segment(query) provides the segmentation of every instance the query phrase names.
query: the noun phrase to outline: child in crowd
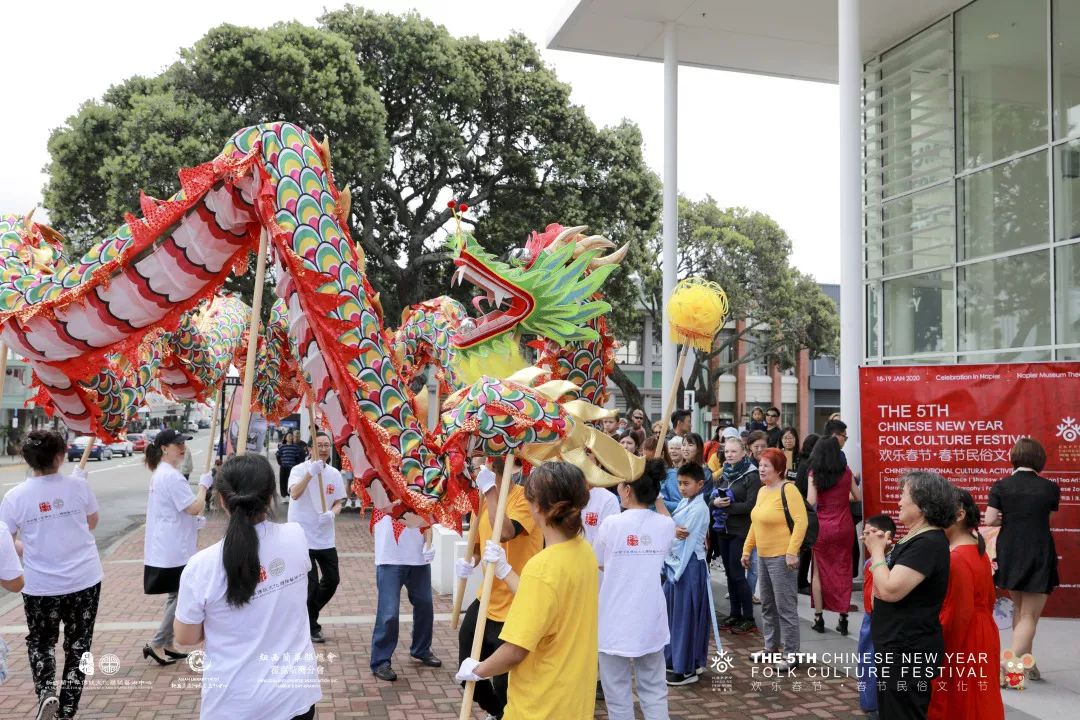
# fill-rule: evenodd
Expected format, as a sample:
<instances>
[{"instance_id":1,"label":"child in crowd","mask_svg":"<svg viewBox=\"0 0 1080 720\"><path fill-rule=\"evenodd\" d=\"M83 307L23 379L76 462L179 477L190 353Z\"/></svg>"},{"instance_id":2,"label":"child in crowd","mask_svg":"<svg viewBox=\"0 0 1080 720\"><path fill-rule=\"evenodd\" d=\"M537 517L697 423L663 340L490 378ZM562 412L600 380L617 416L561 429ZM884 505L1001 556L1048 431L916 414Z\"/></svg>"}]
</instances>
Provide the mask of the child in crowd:
<instances>
[{"instance_id":1,"label":"child in crowd","mask_svg":"<svg viewBox=\"0 0 1080 720\"><path fill-rule=\"evenodd\" d=\"M620 498L606 488L592 487L589 490L589 501L581 513L583 532L586 540L595 549L600 526L608 516L620 514Z\"/></svg>"},{"instance_id":2,"label":"child in crowd","mask_svg":"<svg viewBox=\"0 0 1080 720\"><path fill-rule=\"evenodd\" d=\"M860 707L871 720L877 720L878 714L876 672L876 667L873 660L874 650L871 632L871 622L873 603L873 575L870 569L871 562L868 558L864 565L864 573L863 596L865 613L860 631L858 643L858 655L859 659L856 677L858 682L860 701ZM880 514L865 520L863 534L874 532L884 533L887 541L886 554L891 550L896 531L896 525L892 518L884 514Z\"/></svg>"},{"instance_id":3,"label":"child in crowd","mask_svg":"<svg viewBox=\"0 0 1080 720\"><path fill-rule=\"evenodd\" d=\"M632 674L637 673L637 693L645 720L667 720L668 712L664 649L670 640L664 593L656 582L675 537L675 525L670 517L653 511L667 468L661 459L649 459L643 475L632 482L618 484L619 499L625 511L610 516L601 523L593 547L605 579L601 585L599 605L599 666L609 720L634 720Z\"/></svg>"},{"instance_id":4,"label":"child in crowd","mask_svg":"<svg viewBox=\"0 0 1080 720\"><path fill-rule=\"evenodd\" d=\"M679 468L678 477L679 489L682 499L671 516L676 525L675 540L665 562L663 588L666 602L671 640L664 653L668 668L667 681L668 685L684 685L698 681L698 668L704 668L707 657L711 606L708 596L705 539L709 527L710 513L704 497L705 475L702 467L696 463L688 463Z\"/></svg>"}]
</instances>

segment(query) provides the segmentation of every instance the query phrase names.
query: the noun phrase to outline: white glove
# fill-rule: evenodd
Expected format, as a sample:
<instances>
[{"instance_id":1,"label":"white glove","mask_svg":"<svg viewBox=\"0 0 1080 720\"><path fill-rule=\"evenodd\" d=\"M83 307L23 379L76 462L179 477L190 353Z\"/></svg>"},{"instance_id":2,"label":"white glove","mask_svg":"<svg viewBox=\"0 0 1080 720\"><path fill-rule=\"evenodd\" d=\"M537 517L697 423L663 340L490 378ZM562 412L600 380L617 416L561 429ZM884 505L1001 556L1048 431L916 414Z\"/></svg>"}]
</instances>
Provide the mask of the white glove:
<instances>
[{"instance_id":1,"label":"white glove","mask_svg":"<svg viewBox=\"0 0 1080 720\"><path fill-rule=\"evenodd\" d=\"M476 568L468 559L463 558L455 560L455 573L458 578L465 579L469 578L472 575Z\"/></svg>"},{"instance_id":2,"label":"white glove","mask_svg":"<svg viewBox=\"0 0 1080 720\"><path fill-rule=\"evenodd\" d=\"M87 471L84 468L76 466L72 472L72 476L80 480L87 481L88 477Z\"/></svg>"},{"instance_id":3,"label":"white glove","mask_svg":"<svg viewBox=\"0 0 1080 720\"><path fill-rule=\"evenodd\" d=\"M207 472L200 476L198 483L199 485L209 491L211 489L213 482L213 477L212 473Z\"/></svg>"},{"instance_id":4,"label":"white glove","mask_svg":"<svg viewBox=\"0 0 1080 720\"><path fill-rule=\"evenodd\" d=\"M332 509L325 512L319 513L318 517L318 521L320 525L325 526L333 525L335 521L335 515Z\"/></svg>"},{"instance_id":5,"label":"white glove","mask_svg":"<svg viewBox=\"0 0 1080 720\"><path fill-rule=\"evenodd\" d=\"M476 674L475 670L481 662L470 657L462 661L460 667L455 676L456 682L475 682L487 679Z\"/></svg>"},{"instance_id":6,"label":"white glove","mask_svg":"<svg viewBox=\"0 0 1080 720\"><path fill-rule=\"evenodd\" d=\"M432 545L431 547L425 547L422 552L424 562L428 564L432 563L434 559L435 555L435 549Z\"/></svg>"},{"instance_id":7,"label":"white glove","mask_svg":"<svg viewBox=\"0 0 1080 720\"><path fill-rule=\"evenodd\" d=\"M512 570L511 565L507 562L505 550L498 544L493 541L488 540L485 545L483 556L483 560L494 565L495 576L502 581Z\"/></svg>"},{"instance_id":8,"label":"white glove","mask_svg":"<svg viewBox=\"0 0 1080 720\"><path fill-rule=\"evenodd\" d=\"M326 465L324 461L320 460L315 460L317 461L312 461L309 465L308 472L311 477L315 477L321 474Z\"/></svg>"},{"instance_id":9,"label":"white glove","mask_svg":"<svg viewBox=\"0 0 1080 720\"><path fill-rule=\"evenodd\" d=\"M205 516L199 515L195 516L195 520L196 530L204 528L206 524L206 520Z\"/></svg>"},{"instance_id":10,"label":"white glove","mask_svg":"<svg viewBox=\"0 0 1080 720\"><path fill-rule=\"evenodd\" d=\"M486 495L487 492L495 487L496 481L496 477L495 473L485 466L480 468L477 473L476 484L482 495Z\"/></svg>"}]
</instances>

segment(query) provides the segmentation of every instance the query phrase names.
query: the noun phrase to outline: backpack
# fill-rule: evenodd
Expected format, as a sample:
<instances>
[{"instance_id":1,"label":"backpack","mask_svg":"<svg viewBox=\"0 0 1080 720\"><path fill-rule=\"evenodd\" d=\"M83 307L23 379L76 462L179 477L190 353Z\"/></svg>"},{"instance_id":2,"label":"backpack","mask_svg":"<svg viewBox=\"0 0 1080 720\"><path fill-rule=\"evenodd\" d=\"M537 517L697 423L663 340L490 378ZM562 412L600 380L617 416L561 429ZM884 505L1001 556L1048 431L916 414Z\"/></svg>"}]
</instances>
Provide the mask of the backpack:
<instances>
[{"instance_id":1,"label":"backpack","mask_svg":"<svg viewBox=\"0 0 1080 720\"><path fill-rule=\"evenodd\" d=\"M805 535L799 550L809 550L815 544L819 531L819 521L816 512L805 498L801 498L805 506L807 515L807 527ZM785 491L783 486L794 485L791 481L785 481L781 489L781 497L786 520L789 532L793 531L794 523L793 519L790 513Z\"/></svg>"}]
</instances>

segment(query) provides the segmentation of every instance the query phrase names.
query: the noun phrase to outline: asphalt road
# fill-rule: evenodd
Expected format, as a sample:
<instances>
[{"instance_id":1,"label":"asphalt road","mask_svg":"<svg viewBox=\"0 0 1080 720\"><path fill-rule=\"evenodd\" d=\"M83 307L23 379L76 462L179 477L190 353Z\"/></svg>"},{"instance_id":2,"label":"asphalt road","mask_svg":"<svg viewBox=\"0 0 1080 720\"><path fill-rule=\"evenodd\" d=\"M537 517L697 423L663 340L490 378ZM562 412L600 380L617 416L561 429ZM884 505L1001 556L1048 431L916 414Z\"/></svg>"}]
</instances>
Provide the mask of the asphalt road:
<instances>
[{"instance_id":1,"label":"asphalt road","mask_svg":"<svg viewBox=\"0 0 1080 720\"><path fill-rule=\"evenodd\" d=\"M137 452L129 457L114 456L111 460L98 461L90 460L87 464L88 480L99 504L99 522L94 532L99 551L104 551L113 542L127 531L145 521L145 515L150 472L143 462L143 453ZM188 452L193 452L194 468L190 478L193 486L204 469L210 442L208 431L204 429L193 435L193 439L187 442ZM0 497L24 479L27 473L26 465L0 467ZM70 471L77 463L66 463L61 469L62 473Z\"/></svg>"}]
</instances>

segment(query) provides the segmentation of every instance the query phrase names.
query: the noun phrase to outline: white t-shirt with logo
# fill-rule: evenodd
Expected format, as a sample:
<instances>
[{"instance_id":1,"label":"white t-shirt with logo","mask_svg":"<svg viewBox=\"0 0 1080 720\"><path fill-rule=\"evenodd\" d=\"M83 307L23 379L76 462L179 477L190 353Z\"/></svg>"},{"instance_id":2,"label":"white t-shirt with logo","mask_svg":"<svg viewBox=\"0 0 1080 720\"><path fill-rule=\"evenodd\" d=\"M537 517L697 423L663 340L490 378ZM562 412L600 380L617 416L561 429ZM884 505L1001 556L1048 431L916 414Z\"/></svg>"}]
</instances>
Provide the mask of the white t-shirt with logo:
<instances>
[{"instance_id":1,"label":"white t-shirt with logo","mask_svg":"<svg viewBox=\"0 0 1080 720\"><path fill-rule=\"evenodd\" d=\"M188 482L178 470L162 460L151 476L147 508L146 530L144 540L144 565L160 568L172 568L184 566L197 549L197 517L184 511L197 499Z\"/></svg>"},{"instance_id":2,"label":"white t-shirt with logo","mask_svg":"<svg viewBox=\"0 0 1080 720\"><path fill-rule=\"evenodd\" d=\"M98 502L86 481L69 475L32 476L9 491L0 503L0 522L6 523L9 533L16 530L21 534L24 547L25 585L23 593L34 596L57 596L85 590L102 580L102 567L94 538L87 523L87 516L98 512Z\"/></svg>"},{"instance_id":3,"label":"white t-shirt with logo","mask_svg":"<svg viewBox=\"0 0 1080 720\"><path fill-rule=\"evenodd\" d=\"M417 528L405 527L396 541L393 533L392 520L389 516L384 516L375 525L373 529L375 560L375 565L398 565L417 566L429 564L423 558L424 538L422 532Z\"/></svg>"},{"instance_id":4,"label":"white t-shirt with logo","mask_svg":"<svg viewBox=\"0 0 1080 720\"><path fill-rule=\"evenodd\" d=\"M223 564L223 540L193 555L182 573L175 619L188 624L203 624L205 637L201 716L205 720L287 718L302 714L321 699L317 659L311 642L307 606L307 574L311 566L301 526L294 523L261 522L255 526L259 539L260 581L250 602L236 609L226 602L227 581Z\"/></svg>"},{"instance_id":5,"label":"white t-shirt with logo","mask_svg":"<svg viewBox=\"0 0 1080 720\"><path fill-rule=\"evenodd\" d=\"M594 549L604 573L599 602L599 652L624 657L640 657L663 649L669 641L666 604L659 578L666 558L674 539L675 525L671 517L645 509L630 509L602 521Z\"/></svg>"},{"instance_id":6,"label":"white t-shirt with logo","mask_svg":"<svg viewBox=\"0 0 1080 720\"><path fill-rule=\"evenodd\" d=\"M600 525L608 516L621 513L618 497L606 488L591 487L589 491L590 495L588 503L582 511L582 525L585 538L594 548Z\"/></svg>"},{"instance_id":7,"label":"white t-shirt with logo","mask_svg":"<svg viewBox=\"0 0 1080 720\"><path fill-rule=\"evenodd\" d=\"M319 496L319 478L313 475L301 497L290 501L288 511L288 521L300 524L304 529L308 549L317 550L333 548L335 544L335 526L333 522L320 523L319 516L323 511ZM338 470L327 464L321 472L326 509L330 510L334 501L346 499L347 495L343 478ZM299 483L309 471L312 461L308 460L294 467L289 476L289 490Z\"/></svg>"},{"instance_id":8,"label":"white t-shirt with logo","mask_svg":"<svg viewBox=\"0 0 1080 720\"><path fill-rule=\"evenodd\" d=\"M22 566L15 548L13 537L6 523L0 522L0 580L8 581L14 580L23 574Z\"/></svg>"}]
</instances>

